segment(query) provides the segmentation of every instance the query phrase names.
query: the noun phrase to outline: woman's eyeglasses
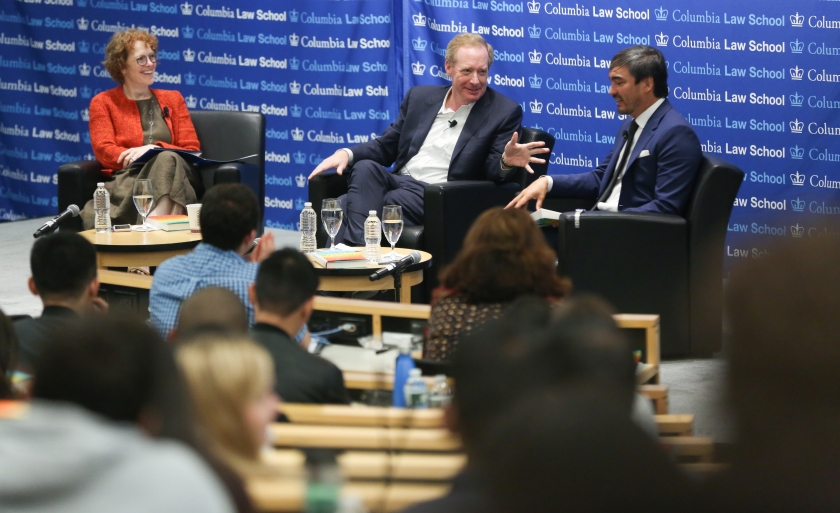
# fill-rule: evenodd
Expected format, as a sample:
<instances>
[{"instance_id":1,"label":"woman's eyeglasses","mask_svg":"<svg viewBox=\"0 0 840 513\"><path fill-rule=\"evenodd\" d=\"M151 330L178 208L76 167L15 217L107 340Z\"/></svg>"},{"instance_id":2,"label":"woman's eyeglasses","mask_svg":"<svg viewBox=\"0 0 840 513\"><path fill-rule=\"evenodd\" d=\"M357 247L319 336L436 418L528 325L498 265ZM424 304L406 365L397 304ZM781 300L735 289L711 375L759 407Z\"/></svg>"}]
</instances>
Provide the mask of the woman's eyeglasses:
<instances>
[{"instance_id":1,"label":"woman's eyeglasses","mask_svg":"<svg viewBox=\"0 0 840 513\"><path fill-rule=\"evenodd\" d=\"M137 64L141 66L145 66L148 63L156 64L157 58L156 54L154 54L147 56L143 56L136 59Z\"/></svg>"}]
</instances>

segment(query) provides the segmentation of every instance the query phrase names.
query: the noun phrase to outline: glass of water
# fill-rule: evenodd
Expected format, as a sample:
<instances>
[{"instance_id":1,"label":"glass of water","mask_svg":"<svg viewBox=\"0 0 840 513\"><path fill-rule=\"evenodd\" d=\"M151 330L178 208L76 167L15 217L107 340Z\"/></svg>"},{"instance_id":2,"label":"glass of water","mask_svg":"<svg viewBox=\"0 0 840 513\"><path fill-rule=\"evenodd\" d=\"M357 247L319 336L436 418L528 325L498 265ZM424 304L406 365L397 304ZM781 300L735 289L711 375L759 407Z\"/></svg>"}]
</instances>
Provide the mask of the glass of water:
<instances>
[{"instance_id":1,"label":"glass of water","mask_svg":"<svg viewBox=\"0 0 840 513\"><path fill-rule=\"evenodd\" d=\"M331 249L335 249L335 242L334 240L340 228L343 217L343 213L338 199L324 199L322 205L321 216L324 227L331 240Z\"/></svg>"},{"instance_id":2,"label":"glass of water","mask_svg":"<svg viewBox=\"0 0 840 513\"><path fill-rule=\"evenodd\" d=\"M383 256L383 261L394 261L399 259L400 255L395 252L395 244L399 239L403 230L402 208L398 205L385 205L383 209L382 224L384 233L386 238L391 245L391 252Z\"/></svg>"},{"instance_id":3,"label":"glass of water","mask_svg":"<svg viewBox=\"0 0 840 513\"><path fill-rule=\"evenodd\" d=\"M137 231L149 231L154 229L146 224L146 219L152 208L154 201L154 194L151 180L147 179L140 179L135 181L133 189L133 200L136 208L143 219L143 223L140 227L133 228Z\"/></svg>"}]
</instances>

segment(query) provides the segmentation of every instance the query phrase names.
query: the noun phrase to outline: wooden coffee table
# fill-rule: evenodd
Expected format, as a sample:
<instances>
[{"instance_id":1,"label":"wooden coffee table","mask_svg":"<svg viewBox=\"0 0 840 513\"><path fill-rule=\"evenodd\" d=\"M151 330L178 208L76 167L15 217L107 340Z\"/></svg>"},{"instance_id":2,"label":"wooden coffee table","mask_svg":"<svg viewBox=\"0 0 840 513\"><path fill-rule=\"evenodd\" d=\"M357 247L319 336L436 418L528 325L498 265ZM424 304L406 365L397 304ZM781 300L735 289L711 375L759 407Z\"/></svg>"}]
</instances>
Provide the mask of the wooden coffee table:
<instances>
[{"instance_id":1,"label":"wooden coffee table","mask_svg":"<svg viewBox=\"0 0 840 513\"><path fill-rule=\"evenodd\" d=\"M135 267L158 266L164 261L175 256L187 253L200 243L202 238L200 233L192 233L188 230L169 232L161 230L146 232L111 232L97 233L93 230L88 230L79 233L94 245L97 253L97 264L99 268L114 267Z\"/></svg>"},{"instance_id":2,"label":"wooden coffee table","mask_svg":"<svg viewBox=\"0 0 840 513\"><path fill-rule=\"evenodd\" d=\"M376 291L394 289L393 277L389 276L376 281L370 281L369 276L384 265L369 264L367 268L341 269L326 269L319 264L313 263L320 280L319 290L326 291L346 292L353 291ZM432 266L432 255L426 252L418 251L422 255L419 263L408 266L402 274L400 294L400 303L411 303L411 287L423 282L423 270ZM400 248L395 248L396 252L402 255L407 255L415 250ZM382 247L384 253L386 248Z\"/></svg>"}]
</instances>

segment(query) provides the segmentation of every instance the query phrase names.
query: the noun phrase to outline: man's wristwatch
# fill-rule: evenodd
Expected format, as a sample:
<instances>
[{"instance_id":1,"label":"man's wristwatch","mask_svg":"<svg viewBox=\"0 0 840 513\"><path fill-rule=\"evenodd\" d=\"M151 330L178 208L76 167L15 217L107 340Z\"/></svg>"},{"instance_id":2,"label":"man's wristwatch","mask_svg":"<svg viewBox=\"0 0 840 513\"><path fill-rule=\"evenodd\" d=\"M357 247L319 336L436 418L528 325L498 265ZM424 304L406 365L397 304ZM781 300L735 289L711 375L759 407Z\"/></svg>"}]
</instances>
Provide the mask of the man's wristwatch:
<instances>
[{"instance_id":1,"label":"man's wristwatch","mask_svg":"<svg viewBox=\"0 0 840 513\"><path fill-rule=\"evenodd\" d=\"M501 163L504 168L511 169L516 166L512 166L507 163L505 157L505 153L503 152L501 156Z\"/></svg>"}]
</instances>

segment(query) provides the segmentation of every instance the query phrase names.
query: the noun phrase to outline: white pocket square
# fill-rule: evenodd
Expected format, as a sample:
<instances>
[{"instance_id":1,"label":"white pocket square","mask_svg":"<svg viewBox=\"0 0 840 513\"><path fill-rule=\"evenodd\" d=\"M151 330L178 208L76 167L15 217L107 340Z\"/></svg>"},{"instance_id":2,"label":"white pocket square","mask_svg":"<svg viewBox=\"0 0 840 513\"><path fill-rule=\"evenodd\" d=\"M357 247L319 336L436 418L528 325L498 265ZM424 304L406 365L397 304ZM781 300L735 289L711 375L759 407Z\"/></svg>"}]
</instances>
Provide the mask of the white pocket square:
<instances>
[{"instance_id":1,"label":"white pocket square","mask_svg":"<svg viewBox=\"0 0 840 513\"><path fill-rule=\"evenodd\" d=\"M646 149L641 151L638 158L641 158L646 157L650 155L650 152Z\"/></svg>"}]
</instances>

